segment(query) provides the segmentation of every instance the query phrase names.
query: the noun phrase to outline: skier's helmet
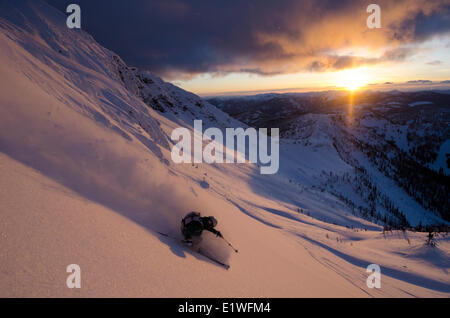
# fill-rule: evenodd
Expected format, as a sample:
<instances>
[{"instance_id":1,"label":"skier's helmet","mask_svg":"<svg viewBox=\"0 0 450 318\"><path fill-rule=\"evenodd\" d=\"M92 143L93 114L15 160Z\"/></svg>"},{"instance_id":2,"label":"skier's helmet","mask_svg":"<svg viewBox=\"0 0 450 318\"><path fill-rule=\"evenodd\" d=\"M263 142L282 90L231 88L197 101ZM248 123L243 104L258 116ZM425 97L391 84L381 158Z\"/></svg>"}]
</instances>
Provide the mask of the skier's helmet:
<instances>
[{"instance_id":1,"label":"skier's helmet","mask_svg":"<svg viewBox=\"0 0 450 318\"><path fill-rule=\"evenodd\" d=\"M216 227L218 223L218 221L212 216L211 215L208 219L208 223L213 227Z\"/></svg>"},{"instance_id":2,"label":"skier's helmet","mask_svg":"<svg viewBox=\"0 0 450 318\"><path fill-rule=\"evenodd\" d=\"M200 217L201 215L201 213L200 212L192 211L186 215L185 218L187 218Z\"/></svg>"}]
</instances>

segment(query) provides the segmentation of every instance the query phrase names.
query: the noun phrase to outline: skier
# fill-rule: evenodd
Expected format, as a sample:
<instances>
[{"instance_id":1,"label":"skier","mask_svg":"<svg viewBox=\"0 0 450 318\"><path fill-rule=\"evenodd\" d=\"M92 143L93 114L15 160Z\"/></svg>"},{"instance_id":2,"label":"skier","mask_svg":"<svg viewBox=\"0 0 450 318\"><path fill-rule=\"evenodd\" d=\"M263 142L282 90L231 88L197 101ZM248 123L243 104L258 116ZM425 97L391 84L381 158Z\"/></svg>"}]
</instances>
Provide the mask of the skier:
<instances>
[{"instance_id":1,"label":"skier","mask_svg":"<svg viewBox=\"0 0 450 318\"><path fill-rule=\"evenodd\" d=\"M181 230L185 238L184 242L190 246L197 246L201 241L201 235L204 230L210 231L218 237L223 237L220 231L214 229L217 225L217 220L212 216L204 217L203 218L199 212L191 212L182 219Z\"/></svg>"}]
</instances>

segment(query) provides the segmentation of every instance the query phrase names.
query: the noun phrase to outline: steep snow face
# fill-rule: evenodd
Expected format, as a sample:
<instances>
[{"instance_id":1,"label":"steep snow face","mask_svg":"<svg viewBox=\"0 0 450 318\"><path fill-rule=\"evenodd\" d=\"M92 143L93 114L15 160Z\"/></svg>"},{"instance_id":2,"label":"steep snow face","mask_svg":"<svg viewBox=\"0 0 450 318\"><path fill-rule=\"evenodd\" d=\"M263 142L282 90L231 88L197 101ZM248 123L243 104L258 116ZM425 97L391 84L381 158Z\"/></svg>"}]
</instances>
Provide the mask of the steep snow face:
<instances>
[{"instance_id":1,"label":"steep snow face","mask_svg":"<svg viewBox=\"0 0 450 318\"><path fill-rule=\"evenodd\" d=\"M23 91L16 90L4 97L12 99L11 95L26 95L27 90L41 90L81 115L90 118L98 124L129 141L135 139L139 140L162 159L158 146L169 148L165 134L160 130L158 122L152 117L147 106L126 89L117 83L118 74L112 63L115 55L97 44L91 37L82 31L70 30L65 26L65 22L60 13L41 2L32 3L21 1L13 4L7 1L2 3L2 39L2 60L7 61L9 65L2 65L5 73L19 72L33 83L32 87L22 87ZM48 116L52 115L51 104L47 104ZM33 108L38 108L41 101L37 99ZM22 111L17 108L12 111ZM29 112L28 106L24 111Z\"/></svg>"},{"instance_id":2,"label":"steep snow face","mask_svg":"<svg viewBox=\"0 0 450 318\"><path fill-rule=\"evenodd\" d=\"M170 131L179 126L191 127L193 119L202 119L206 126L228 127L245 126L194 95L165 82L151 74L129 67L115 54L102 47L84 32L66 28L64 15L41 1L1 1L0 6L0 201L0 296L215 296L230 297L259 296L413 296L448 297L450 281L448 276L449 240L447 236L436 237L438 247L432 251L424 245L425 233L381 233L381 227L357 216L336 196L319 188L321 179L314 174L323 169L344 173L353 167L344 160L337 166L326 166L329 161L341 156L339 147L332 146L332 130L324 130L331 122L328 117L308 118L323 125L320 129L310 128L314 148L304 156L302 152L286 151L280 175L262 176L256 166L246 163L237 165L173 164L170 160ZM213 215L219 220L219 229L240 251L235 255L222 240L206 233L201 245L232 266L228 272L177 242L181 217L191 210ZM70 291L66 286L66 265L78 263L82 270L82 289ZM381 264L383 289L368 289L366 267L372 263ZM162 238L156 231L169 233L174 239Z\"/></svg>"},{"instance_id":3,"label":"steep snow face","mask_svg":"<svg viewBox=\"0 0 450 318\"><path fill-rule=\"evenodd\" d=\"M229 115L219 110L214 106L195 95L171 84L163 81L162 79L147 71L141 71L134 67L128 67L117 55L113 55L112 64L124 86L147 105L160 114L181 126L192 126L195 119L202 119L206 127L215 127L219 128L236 127L241 127L244 125L229 116Z\"/></svg>"},{"instance_id":4,"label":"steep snow face","mask_svg":"<svg viewBox=\"0 0 450 318\"><path fill-rule=\"evenodd\" d=\"M178 215L173 214L182 204L175 200L160 209L161 214L149 214L149 208L168 197L177 197L177 190L168 180L168 164L169 141L166 133L161 129L156 112L123 86L113 62L114 54L98 45L93 39L82 31L68 30L65 24L65 16L43 2L35 1L1 2L0 58L1 62L1 109L0 148L6 154L40 171L79 192L89 199L125 212L133 219L146 224L167 224L167 218L173 218L173 225L178 224ZM151 187L153 195L147 194Z\"/></svg>"}]
</instances>

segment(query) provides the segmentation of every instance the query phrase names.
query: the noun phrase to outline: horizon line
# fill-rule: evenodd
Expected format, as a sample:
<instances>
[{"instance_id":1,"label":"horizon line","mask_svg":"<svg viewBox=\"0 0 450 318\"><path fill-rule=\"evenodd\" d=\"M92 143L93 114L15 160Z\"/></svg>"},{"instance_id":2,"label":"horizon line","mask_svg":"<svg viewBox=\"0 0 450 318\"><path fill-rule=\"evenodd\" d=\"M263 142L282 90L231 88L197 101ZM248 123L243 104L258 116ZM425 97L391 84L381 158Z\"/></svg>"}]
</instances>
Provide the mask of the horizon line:
<instances>
[{"instance_id":1,"label":"horizon line","mask_svg":"<svg viewBox=\"0 0 450 318\"><path fill-rule=\"evenodd\" d=\"M192 92L202 98L223 97L230 96L251 96L267 94L278 94L301 93L312 93L330 91L350 91L344 87L332 86L325 86L323 87L297 87L273 89L250 90L217 92L213 93L200 93ZM438 90L445 90L450 89L450 80L437 81L435 82L428 80L413 80L401 83L388 82L384 83L371 83L358 89L358 91L368 91L375 89L378 91L396 91L394 90L405 91Z\"/></svg>"}]
</instances>

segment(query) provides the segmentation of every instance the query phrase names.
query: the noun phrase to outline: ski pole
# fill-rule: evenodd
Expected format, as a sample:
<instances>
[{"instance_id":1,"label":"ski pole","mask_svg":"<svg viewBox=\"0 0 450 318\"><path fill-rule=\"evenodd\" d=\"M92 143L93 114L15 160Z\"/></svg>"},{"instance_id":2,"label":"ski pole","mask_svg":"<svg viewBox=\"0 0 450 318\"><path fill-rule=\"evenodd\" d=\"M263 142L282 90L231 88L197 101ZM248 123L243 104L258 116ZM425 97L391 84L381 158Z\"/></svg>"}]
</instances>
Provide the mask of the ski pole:
<instances>
[{"instance_id":1,"label":"ski pole","mask_svg":"<svg viewBox=\"0 0 450 318\"><path fill-rule=\"evenodd\" d=\"M238 250L233 247L233 245L222 236L221 237L234 251L234 252L238 253Z\"/></svg>"}]
</instances>

